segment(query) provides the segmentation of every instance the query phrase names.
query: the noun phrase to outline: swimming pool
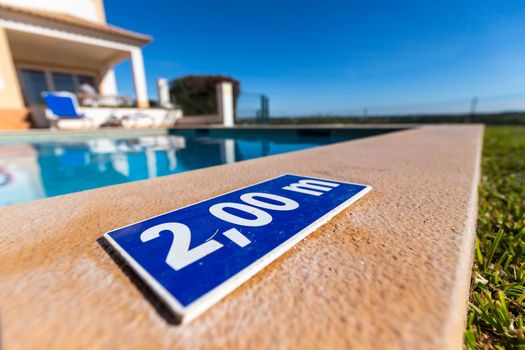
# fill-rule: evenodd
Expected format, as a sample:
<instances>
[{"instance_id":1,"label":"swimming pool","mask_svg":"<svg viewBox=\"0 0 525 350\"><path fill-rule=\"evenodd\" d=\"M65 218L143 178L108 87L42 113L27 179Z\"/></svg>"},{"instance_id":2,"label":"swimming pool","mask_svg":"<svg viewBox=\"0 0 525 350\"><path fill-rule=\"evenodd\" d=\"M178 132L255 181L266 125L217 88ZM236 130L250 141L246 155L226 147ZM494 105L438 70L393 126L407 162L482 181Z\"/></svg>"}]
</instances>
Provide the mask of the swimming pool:
<instances>
[{"instance_id":1,"label":"swimming pool","mask_svg":"<svg viewBox=\"0 0 525 350\"><path fill-rule=\"evenodd\" d=\"M87 135L71 138L53 137L61 141L43 141L21 142L13 141L0 143L0 205L4 206L101 187L174 174L196 169L310 148L376 134L392 130L346 132L340 131L311 129L301 130L294 129L284 130L247 130L237 131L222 129L180 129L161 135L118 137Z\"/></svg>"}]
</instances>

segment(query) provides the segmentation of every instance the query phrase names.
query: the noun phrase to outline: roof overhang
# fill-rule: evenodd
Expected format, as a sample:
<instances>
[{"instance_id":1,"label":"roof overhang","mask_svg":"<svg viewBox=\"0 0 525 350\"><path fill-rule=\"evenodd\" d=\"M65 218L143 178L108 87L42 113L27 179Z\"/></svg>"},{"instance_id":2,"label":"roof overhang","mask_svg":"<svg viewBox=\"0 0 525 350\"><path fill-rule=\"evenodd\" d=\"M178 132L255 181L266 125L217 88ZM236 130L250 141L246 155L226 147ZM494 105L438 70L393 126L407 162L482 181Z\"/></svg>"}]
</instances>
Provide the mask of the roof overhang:
<instances>
[{"instance_id":1,"label":"roof overhang","mask_svg":"<svg viewBox=\"0 0 525 350\"><path fill-rule=\"evenodd\" d=\"M151 42L152 38L146 35L137 33L110 25L97 23L64 14L26 8L4 4L0 4L0 21L17 22L54 30L64 31L95 38L111 41L133 46L143 46Z\"/></svg>"},{"instance_id":2,"label":"roof overhang","mask_svg":"<svg viewBox=\"0 0 525 350\"><path fill-rule=\"evenodd\" d=\"M97 43L82 42L64 39L50 35L46 36L31 32L6 28L6 32L13 60L18 66L33 66L38 65L50 67L54 67L74 69L77 71L83 70L97 73L110 67L130 57L130 51L127 51L117 45L112 46L110 45L104 46Z\"/></svg>"}]
</instances>

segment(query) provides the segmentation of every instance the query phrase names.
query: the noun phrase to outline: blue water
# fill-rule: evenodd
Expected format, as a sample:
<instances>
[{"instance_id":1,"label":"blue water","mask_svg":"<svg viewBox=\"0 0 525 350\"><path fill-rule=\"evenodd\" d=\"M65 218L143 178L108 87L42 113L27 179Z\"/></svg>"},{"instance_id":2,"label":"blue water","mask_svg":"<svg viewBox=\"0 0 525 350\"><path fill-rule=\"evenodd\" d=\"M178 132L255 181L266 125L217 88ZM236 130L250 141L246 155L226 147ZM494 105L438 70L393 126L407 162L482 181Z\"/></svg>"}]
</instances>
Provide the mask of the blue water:
<instances>
[{"instance_id":1,"label":"blue water","mask_svg":"<svg viewBox=\"0 0 525 350\"><path fill-rule=\"evenodd\" d=\"M8 205L112 185L184 172L191 170L309 148L350 139L353 137L307 136L292 135L244 137L218 137L187 135L164 135L122 139L101 138L79 139L72 141L0 145L0 205Z\"/></svg>"}]
</instances>

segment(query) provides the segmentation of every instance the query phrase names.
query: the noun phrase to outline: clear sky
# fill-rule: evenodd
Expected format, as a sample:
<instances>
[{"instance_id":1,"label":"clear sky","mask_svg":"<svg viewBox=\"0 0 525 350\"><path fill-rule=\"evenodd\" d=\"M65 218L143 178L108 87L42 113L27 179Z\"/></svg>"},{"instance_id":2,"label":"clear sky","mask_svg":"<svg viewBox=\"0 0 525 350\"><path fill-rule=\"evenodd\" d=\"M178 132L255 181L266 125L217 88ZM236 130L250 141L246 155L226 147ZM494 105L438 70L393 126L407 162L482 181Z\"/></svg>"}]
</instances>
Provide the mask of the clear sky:
<instances>
[{"instance_id":1,"label":"clear sky","mask_svg":"<svg viewBox=\"0 0 525 350\"><path fill-rule=\"evenodd\" d=\"M187 0L183 1L105 0L106 12L109 23L153 36L154 41L143 49L150 97L156 98L156 77L174 78L189 74L225 74L240 79L243 91L266 93L270 98L272 115L289 114L346 113L365 107L392 106L467 99L473 97L518 95L518 100L525 102L525 48L525 2L521 0L482 0L472 1L450 0L418 1L414 0L356 1L267 0L263 1L237 0ZM121 93L133 94L129 62L117 67L117 82Z\"/></svg>"}]
</instances>

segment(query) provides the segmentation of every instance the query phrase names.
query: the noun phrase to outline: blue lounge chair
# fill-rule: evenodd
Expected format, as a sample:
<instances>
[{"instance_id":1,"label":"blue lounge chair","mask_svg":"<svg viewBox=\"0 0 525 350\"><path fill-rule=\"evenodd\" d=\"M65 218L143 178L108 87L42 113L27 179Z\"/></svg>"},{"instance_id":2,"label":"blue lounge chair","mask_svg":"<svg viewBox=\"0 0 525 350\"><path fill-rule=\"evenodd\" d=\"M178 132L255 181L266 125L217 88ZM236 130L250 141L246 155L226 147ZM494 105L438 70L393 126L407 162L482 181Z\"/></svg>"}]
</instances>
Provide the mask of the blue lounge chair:
<instances>
[{"instance_id":1,"label":"blue lounge chair","mask_svg":"<svg viewBox=\"0 0 525 350\"><path fill-rule=\"evenodd\" d=\"M79 129L96 127L95 123L92 119L88 118L83 114L79 113L78 108L78 102L76 97L73 93L67 92L43 92L42 95L46 105L46 115L54 127L62 128L61 124L67 128ZM60 123L63 120L71 120L68 122ZM76 123L72 120L78 121Z\"/></svg>"}]
</instances>

